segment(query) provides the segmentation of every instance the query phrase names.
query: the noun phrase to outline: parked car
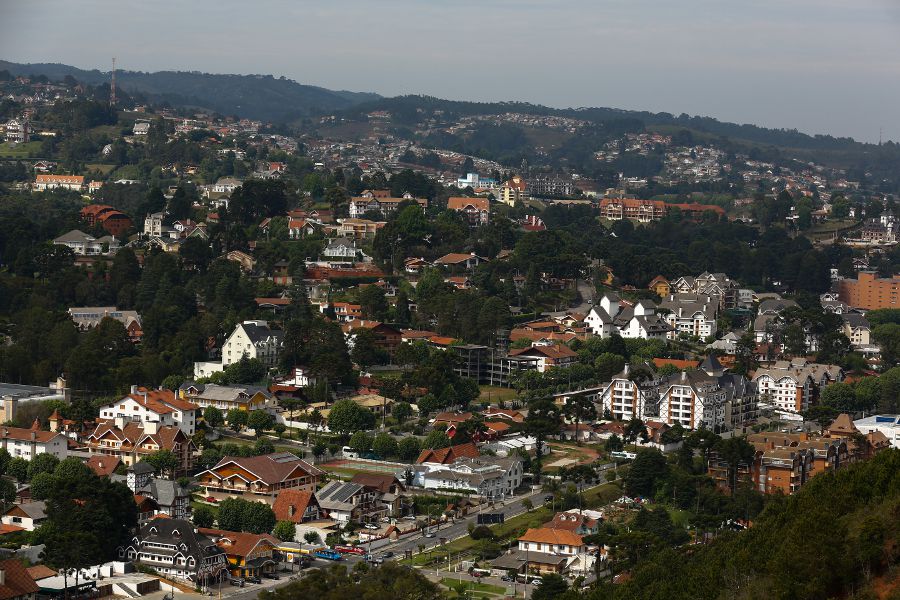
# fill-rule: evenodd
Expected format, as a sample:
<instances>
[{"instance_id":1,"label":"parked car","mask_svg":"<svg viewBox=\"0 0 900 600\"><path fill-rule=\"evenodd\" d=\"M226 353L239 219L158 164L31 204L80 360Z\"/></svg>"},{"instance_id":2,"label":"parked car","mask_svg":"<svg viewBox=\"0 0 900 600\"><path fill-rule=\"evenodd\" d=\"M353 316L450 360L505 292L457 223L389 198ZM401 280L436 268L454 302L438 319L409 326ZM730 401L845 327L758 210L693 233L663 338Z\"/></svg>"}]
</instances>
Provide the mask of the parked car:
<instances>
[{"instance_id":1,"label":"parked car","mask_svg":"<svg viewBox=\"0 0 900 600\"><path fill-rule=\"evenodd\" d=\"M206 502L211 503L216 503L218 502L216 498L212 496L207 496L205 499Z\"/></svg>"},{"instance_id":2,"label":"parked car","mask_svg":"<svg viewBox=\"0 0 900 600\"><path fill-rule=\"evenodd\" d=\"M364 525L365 528L371 530L378 530L379 528L379 526L371 523L368 523Z\"/></svg>"},{"instance_id":3,"label":"parked car","mask_svg":"<svg viewBox=\"0 0 900 600\"><path fill-rule=\"evenodd\" d=\"M262 582L261 578L258 576L249 576L245 578L247 582L258 584L261 584Z\"/></svg>"},{"instance_id":4,"label":"parked car","mask_svg":"<svg viewBox=\"0 0 900 600\"><path fill-rule=\"evenodd\" d=\"M229 583L234 586L240 587L244 587L245 585L245 580L241 578L235 578L233 577L229 579Z\"/></svg>"},{"instance_id":5,"label":"parked car","mask_svg":"<svg viewBox=\"0 0 900 600\"><path fill-rule=\"evenodd\" d=\"M280 579L279 575L277 573L271 572L273 573L264 573L263 576L268 579L271 579L276 580Z\"/></svg>"}]
</instances>

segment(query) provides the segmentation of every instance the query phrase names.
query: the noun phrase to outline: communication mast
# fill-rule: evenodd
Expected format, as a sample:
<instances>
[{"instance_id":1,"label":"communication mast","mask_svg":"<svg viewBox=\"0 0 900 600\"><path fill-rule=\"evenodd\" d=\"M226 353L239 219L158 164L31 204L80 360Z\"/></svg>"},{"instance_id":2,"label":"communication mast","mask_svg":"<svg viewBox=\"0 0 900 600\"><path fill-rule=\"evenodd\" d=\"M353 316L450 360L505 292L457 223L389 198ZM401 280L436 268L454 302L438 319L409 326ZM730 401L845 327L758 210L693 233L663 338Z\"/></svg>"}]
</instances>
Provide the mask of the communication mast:
<instances>
[{"instance_id":1,"label":"communication mast","mask_svg":"<svg viewBox=\"0 0 900 600\"><path fill-rule=\"evenodd\" d=\"M110 105L115 106L117 102L116 93L116 65L115 67L116 60L114 56L112 59L112 65L111 80L109 102L110 100Z\"/></svg>"}]
</instances>

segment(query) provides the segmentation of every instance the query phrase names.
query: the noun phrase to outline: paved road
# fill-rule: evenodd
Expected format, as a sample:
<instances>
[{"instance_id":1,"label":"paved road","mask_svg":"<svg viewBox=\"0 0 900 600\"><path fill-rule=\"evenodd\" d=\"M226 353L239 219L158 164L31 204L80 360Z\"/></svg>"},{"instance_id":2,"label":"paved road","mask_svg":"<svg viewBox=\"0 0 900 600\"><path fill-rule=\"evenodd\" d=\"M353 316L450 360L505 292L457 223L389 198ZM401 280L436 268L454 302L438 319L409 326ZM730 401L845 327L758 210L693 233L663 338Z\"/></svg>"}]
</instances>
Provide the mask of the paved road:
<instances>
[{"instance_id":1,"label":"paved road","mask_svg":"<svg viewBox=\"0 0 900 600\"><path fill-rule=\"evenodd\" d=\"M423 532L411 534L387 546L380 548L376 553L389 550L401 555L408 549L418 554L420 544L427 550L441 545L441 538L448 542L468 535L468 524L477 522L477 515L481 512L503 513L507 519L526 512L523 503L525 499L529 499L535 507L542 504L545 493L539 489L516 497L512 500L506 500L501 506L498 502L491 508L485 507L477 512L469 514L464 518L451 523L442 524L436 529L430 528L436 535L428 539Z\"/></svg>"}]
</instances>

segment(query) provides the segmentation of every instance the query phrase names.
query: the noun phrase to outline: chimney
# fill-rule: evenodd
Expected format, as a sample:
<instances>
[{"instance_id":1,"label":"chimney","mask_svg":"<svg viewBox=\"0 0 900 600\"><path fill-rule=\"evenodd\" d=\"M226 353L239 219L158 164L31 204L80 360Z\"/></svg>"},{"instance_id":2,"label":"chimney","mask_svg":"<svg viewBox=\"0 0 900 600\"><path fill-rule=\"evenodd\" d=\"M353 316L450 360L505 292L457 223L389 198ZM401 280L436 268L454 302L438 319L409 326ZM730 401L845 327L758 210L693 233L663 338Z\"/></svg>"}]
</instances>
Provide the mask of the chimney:
<instances>
[{"instance_id":1,"label":"chimney","mask_svg":"<svg viewBox=\"0 0 900 600\"><path fill-rule=\"evenodd\" d=\"M0 569L0 586L5 585L5 569Z\"/></svg>"},{"instance_id":2,"label":"chimney","mask_svg":"<svg viewBox=\"0 0 900 600\"><path fill-rule=\"evenodd\" d=\"M131 385L130 388L130 393L133 394L137 394L138 390L138 386L136 385Z\"/></svg>"},{"instance_id":3,"label":"chimney","mask_svg":"<svg viewBox=\"0 0 900 600\"><path fill-rule=\"evenodd\" d=\"M682 371L681 374L681 380L682 382L686 382L687 380L687 371Z\"/></svg>"},{"instance_id":4,"label":"chimney","mask_svg":"<svg viewBox=\"0 0 900 600\"><path fill-rule=\"evenodd\" d=\"M294 516L295 512L295 506L291 505L289 507L289 516L292 517Z\"/></svg>"},{"instance_id":5,"label":"chimney","mask_svg":"<svg viewBox=\"0 0 900 600\"><path fill-rule=\"evenodd\" d=\"M120 430L124 429L125 425L125 421L124 417L115 417L114 422L115 426Z\"/></svg>"},{"instance_id":6,"label":"chimney","mask_svg":"<svg viewBox=\"0 0 900 600\"><path fill-rule=\"evenodd\" d=\"M155 421L147 421L143 423L143 429L145 434L153 435L157 433L158 429L159 423Z\"/></svg>"}]
</instances>

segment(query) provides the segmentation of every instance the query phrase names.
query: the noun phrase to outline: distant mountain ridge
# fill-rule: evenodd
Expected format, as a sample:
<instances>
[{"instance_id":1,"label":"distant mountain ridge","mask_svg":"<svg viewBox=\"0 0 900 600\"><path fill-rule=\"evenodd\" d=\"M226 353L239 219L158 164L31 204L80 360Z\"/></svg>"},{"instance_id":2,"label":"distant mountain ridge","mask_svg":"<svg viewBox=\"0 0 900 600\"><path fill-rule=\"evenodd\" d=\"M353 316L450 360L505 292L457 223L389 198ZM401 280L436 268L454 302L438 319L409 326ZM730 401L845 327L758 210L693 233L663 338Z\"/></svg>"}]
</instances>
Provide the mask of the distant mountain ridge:
<instances>
[{"instance_id":1,"label":"distant mountain ridge","mask_svg":"<svg viewBox=\"0 0 900 600\"><path fill-rule=\"evenodd\" d=\"M116 73L118 86L123 90L139 92L157 101L167 101L173 105L201 107L224 114L271 121L288 121L307 116L349 108L359 103L377 100L380 96L373 93L328 90L320 87L301 84L283 77L278 78L268 75L211 74L198 72L176 71L145 72L121 70ZM110 81L110 74L96 69L86 70L60 63L16 63L0 60L0 70L6 70L15 75L43 75L52 80L60 80L69 75L81 82L96 86Z\"/></svg>"},{"instance_id":2,"label":"distant mountain ridge","mask_svg":"<svg viewBox=\"0 0 900 600\"><path fill-rule=\"evenodd\" d=\"M284 123L289 123L305 117L334 113L356 116L378 110L388 110L401 120L414 121L421 117L419 110L441 110L461 115L519 112L542 115L560 115L594 122L637 121L647 125L664 125L691 129L713 135L760 144L806 151L864 152L877 146L849 138L807 134L793 129L774 129L751 124L738 124L698 115L659 113L600 107L572 108L555 108L523 102L480 102L448 100L424 95L384 97L374 93L331 90L269 75L210 74L196 71L161 71L157 72L117 71L117 84L124 90L141 92L154 101L166 101L175 106L204 108L224 114ZM86 70L59 63L17 63L0 60L0 70L6 70L15 75L44 75L53 80L60 80L69 75L86 84L97 85L109 82L110 74L96 69Z\"/></svg>"}]
</instances>

